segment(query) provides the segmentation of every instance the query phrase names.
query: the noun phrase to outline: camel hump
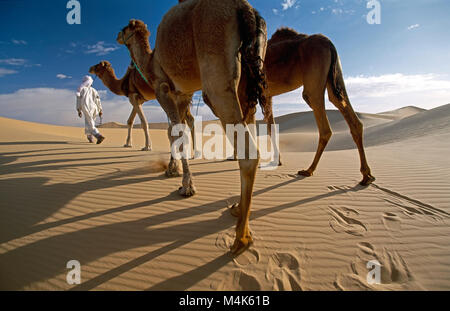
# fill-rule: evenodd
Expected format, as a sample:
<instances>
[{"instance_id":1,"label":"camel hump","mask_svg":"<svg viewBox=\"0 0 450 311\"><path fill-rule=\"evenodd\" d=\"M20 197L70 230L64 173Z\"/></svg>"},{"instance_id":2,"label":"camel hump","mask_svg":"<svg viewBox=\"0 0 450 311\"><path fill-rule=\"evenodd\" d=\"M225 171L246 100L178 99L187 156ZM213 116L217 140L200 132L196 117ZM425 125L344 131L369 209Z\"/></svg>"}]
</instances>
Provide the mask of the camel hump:
<instances>
[{"instance_id":1,"label":"camel hump","mask_svg":"<svg viewBox=\"0 0 450 311\"><path fill-rule=\"evenodd\" d=\"M268 42L270 44L274 44L283 41L287 40L291 40L304 37L308 37L306 36L308 35L302 34L291 28L285 27L279 29L273 34L271 38Z\"/></svg>"}]
</instances>

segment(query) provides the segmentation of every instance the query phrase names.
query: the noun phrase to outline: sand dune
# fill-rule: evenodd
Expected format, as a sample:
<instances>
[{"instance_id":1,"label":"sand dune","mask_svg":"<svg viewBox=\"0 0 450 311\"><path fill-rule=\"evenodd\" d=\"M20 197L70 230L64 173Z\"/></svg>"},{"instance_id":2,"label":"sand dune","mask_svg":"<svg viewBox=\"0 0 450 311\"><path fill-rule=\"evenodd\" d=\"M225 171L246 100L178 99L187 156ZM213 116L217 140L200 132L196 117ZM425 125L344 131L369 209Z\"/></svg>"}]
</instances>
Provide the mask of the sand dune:
<instances>
[{"instance_id":1,"label":"sand dune","mask_svg":"<svg viewBox=\"0 0 450 311\"><path fill-rule=\"evenodd\" d=\"M450 246L448 242L450 217L449 167L450 134L449 109L450 105L410 114L415 109L372 115L361 114L366 130L367 156L377 181L366 188L357 185L360 178L358 153L353 148L346 128L335 112L330 117L335 133L314 177L300 178L294 174L309 165L315 153L288 151L307 147L314 151L317 137L314 121L305 113L277 119L282 121L282 142L289 143L283 150L284 166L274 171L257 171L250 227L256 244L238 258L231 258L226 252L233 241L235 220L226 209L239 197L239 170L236 162L196 160L190 162L198 192L194 198L184 199L176 194L182 178L167 179L163 173L169 156L166 130L150 130L154 152L138 152L144 141L142 130L134 130L134 149L121 149L126 136L126 129L101 129L107 138L101 146L87 144L81 128L53 126L0 118L0 290L309 290L450 290ZM68 260L79 260L82 268L82 284L74 286L66 283L67 264ZM378 260L381 264L381 284L367 284L367 261Z\"/></svg>"},{"instance_id":2,"label":"sand dune","mask_svg":"<svg viewBox=\"0 0 450 311\"><path fill-rule=\"evenodd\" d=\"M418 107L412 106L408 106L402 108L390 111L379 113L376 115L381 116L390 118L394 120L402 119L425 111L427 110Z\"/></svg>"},{"instance_id":3,"label":"sand dune","mask_svg":"<svg viewBox=\"0 0 450 311\"><path fill-rule=\"evenodd\" d=\"M365 146L376 146L434 134L435 133L445 133L450 123L450 104L427 111L414 107L408 107L380 114L359 114L360 118L364 125L365 130L364 135L364 140ZM305 117L305 124L309 123L309 126L304 126L302 131L298 126L296 131L292 133L281 129L280 144L285 151L295 151L312 152L316 150L318 139L318 133L317 129L313 130L315 126L313 116L308 113L303 113ZM333 132L332 136L326 150L344 150L356 148L349 131L348 127L338 111L327 111ZM386 118L387 114L391 117Z\"/></svg>"},{"instance_id":4,"label":"sand dune","mask_svg":"<svg viewBox=\"0 0 450 311\"><path fill-rule=\"evenodd\" d=\"M276 123L280 125L280 133L317 133L317 127L312 110L307 112L303 112L291 114L275 118ZM327 110L327 116L331 127L334 132L347 131L348 128L346 122L338 110ZM392 121L389 118L375 114L358 113L358 117L363 121L366 127L370 127Z\"/></svg>"}]
</instances>

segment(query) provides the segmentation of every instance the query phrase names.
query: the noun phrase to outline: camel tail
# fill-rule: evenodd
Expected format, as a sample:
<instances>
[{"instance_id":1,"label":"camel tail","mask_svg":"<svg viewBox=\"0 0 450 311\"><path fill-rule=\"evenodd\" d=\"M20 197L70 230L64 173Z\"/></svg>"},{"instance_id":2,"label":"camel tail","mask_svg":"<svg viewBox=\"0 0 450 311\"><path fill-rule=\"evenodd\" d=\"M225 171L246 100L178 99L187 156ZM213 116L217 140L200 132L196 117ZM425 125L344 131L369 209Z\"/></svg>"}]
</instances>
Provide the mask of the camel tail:
<instances>
[{"instance_id":1,"label":"camel tail","mask_svg":"<svg viewBox=\"0 0 450 311\"><path fill-rule=\"evenodd\" d=\"M331 65L328 78L328 83L330 84L333 94L339 101L345 101L348 97L344 81L342 69L340 59L338 54L336 48L330 40L331 60Z\"/></svg>"},{"instance_id":2,"label":"camel tail","mask_svg":"<svg viewBox=\"0 0 450 311\"><path fill-rule=\"evenodd\" d=\"M267 27L265 21L256 10L248 5L243 7L238 13L239 23L239 28L242 41L242 45L240 50L242 59L242 66L243 76L247 77L246 90L248 103L248 107L243 107L244 119L246 119L247 115L256 111L255 108L259 102L265 117L271 113L270 107L268 107L266 97L267 82L264 67L264 61L267 45Z\"/></svg>"}]
</instances>

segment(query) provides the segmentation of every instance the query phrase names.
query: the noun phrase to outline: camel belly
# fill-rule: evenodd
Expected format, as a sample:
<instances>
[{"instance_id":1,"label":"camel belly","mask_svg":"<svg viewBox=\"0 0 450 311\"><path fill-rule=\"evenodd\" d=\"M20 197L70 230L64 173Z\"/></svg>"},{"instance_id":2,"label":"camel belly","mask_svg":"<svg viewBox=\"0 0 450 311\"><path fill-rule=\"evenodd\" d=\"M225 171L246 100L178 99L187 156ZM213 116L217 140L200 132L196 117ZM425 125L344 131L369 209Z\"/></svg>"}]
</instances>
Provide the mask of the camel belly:
<instances>
[{"instance_id":1,"label":"camel belly","mask_svg":"<svg viewBox=\"0 0 450 311\"><path fill-rule=\"evenodd\" d=\"M275 96L283 94L288 92L293 91L303 86L302 72L299 70L285 70L269 71L268 69L267 73L268 87L268 91L271 96Z\"/></svg>"},{"instance_id":2,"label":"camel belly","mask_svg":"<svg viewBox=\"0 0 450 311\"><path fill-rule=\"evenodd\" d=\"M160 65L164 72L173 83L177 90L185 92L192 92L201 89L200 71L198 64L194 41L194 34L191 26L186 24L186 20L190 20L190 10L184 10L176 6L166 15L158 28L157 38L155 48L157 54L157 58Z\"/></svg>"}]
</instances>

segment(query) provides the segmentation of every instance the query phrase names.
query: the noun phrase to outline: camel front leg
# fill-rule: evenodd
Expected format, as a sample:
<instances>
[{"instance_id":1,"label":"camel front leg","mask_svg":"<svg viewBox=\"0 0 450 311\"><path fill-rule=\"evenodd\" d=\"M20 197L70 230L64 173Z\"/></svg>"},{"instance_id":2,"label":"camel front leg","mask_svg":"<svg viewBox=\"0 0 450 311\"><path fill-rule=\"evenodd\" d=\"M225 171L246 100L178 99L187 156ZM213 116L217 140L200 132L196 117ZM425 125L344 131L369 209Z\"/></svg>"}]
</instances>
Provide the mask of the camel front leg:
<instances>
[{"instance_id":1,"label":"camel front leg","mask_svg":"<svg viewBox=\"0 0 450 311\"><path fill-rule=\"evenodd\" d=\"M181 176L179 164L179 161L174 158L171 151L171 155L168 167L165 173L167 177L171 178L173 177L177 177ZM167 132L170 145L171 147L173 142L172 129L172 124L170 123L168 128L168 132Z\"/></svg>"},{"instance_id":2,"label":"camel front leg","mask_svg":"<svg viewBox=\"0 0 450 311\"><path fill-rule=\"evenodd\" d=\"M195 150L196 141L195 138L195 128L194 126L195 120L190 111L189 106L188 107L185 114L185 120L187 124L190 129L192 141L192 144L194 148L194 152ZM200 157L199 153L195 155L193 155L192 158Z\"/></svg>"},{"instance_id":3,"label":"camel front leg","mask_svg":"<svg viewBox=\"0 0 450 311\"><path fill-rule=\"evenodd\" d=\"M171 94L169 83L161 83L157 91L157 98L161 105L161 106L168 116L170 121L169 132L168 131L171 148L171 158L167 172L166 170L166 175L170 176L173 170L177 168L178 161L174 158L174 144L180 134L172 132L173 127L178 124L181 124L182 119L179 112L182 112L185 116L185 105L189 103L191 97L185 96L176 96L176 103L173 94ZM193 196L196 192L195 185L194 187L192 176L187 158L183 156L181 160L182 164L183 172L182 187L179 188L179 194L188 197ZM180 148L181 154L187 146L183 143Z\"/></svg>"},{"instance_id":4,"label":"camel front leg","mask_svg":"<svg viewBox=\"0 0 450 311\"><path fill-rule=\"evenodd\" d=\"M133 108L130 114L129 118L127 122L128 132L126 143L124 146L126 148L131 148L132 146L132 129L137 112L137 110L135 106L133 104Z\"/></svg>"},{"instance_id":5,"label":"camel front leg","mask_svg":"<svg viewBox=\"0 0 450 311\"><path fill-rule=\"evenodd\" d=\"M144 132L145 138L145 144L144 148L140 149L143 151L151 151L152 149L152 145L149 134L148 127L148 123L143 110L142 104L139 104L137 107L137 112L141 121L141 125Z\"/></svg>"}]
</instances>

